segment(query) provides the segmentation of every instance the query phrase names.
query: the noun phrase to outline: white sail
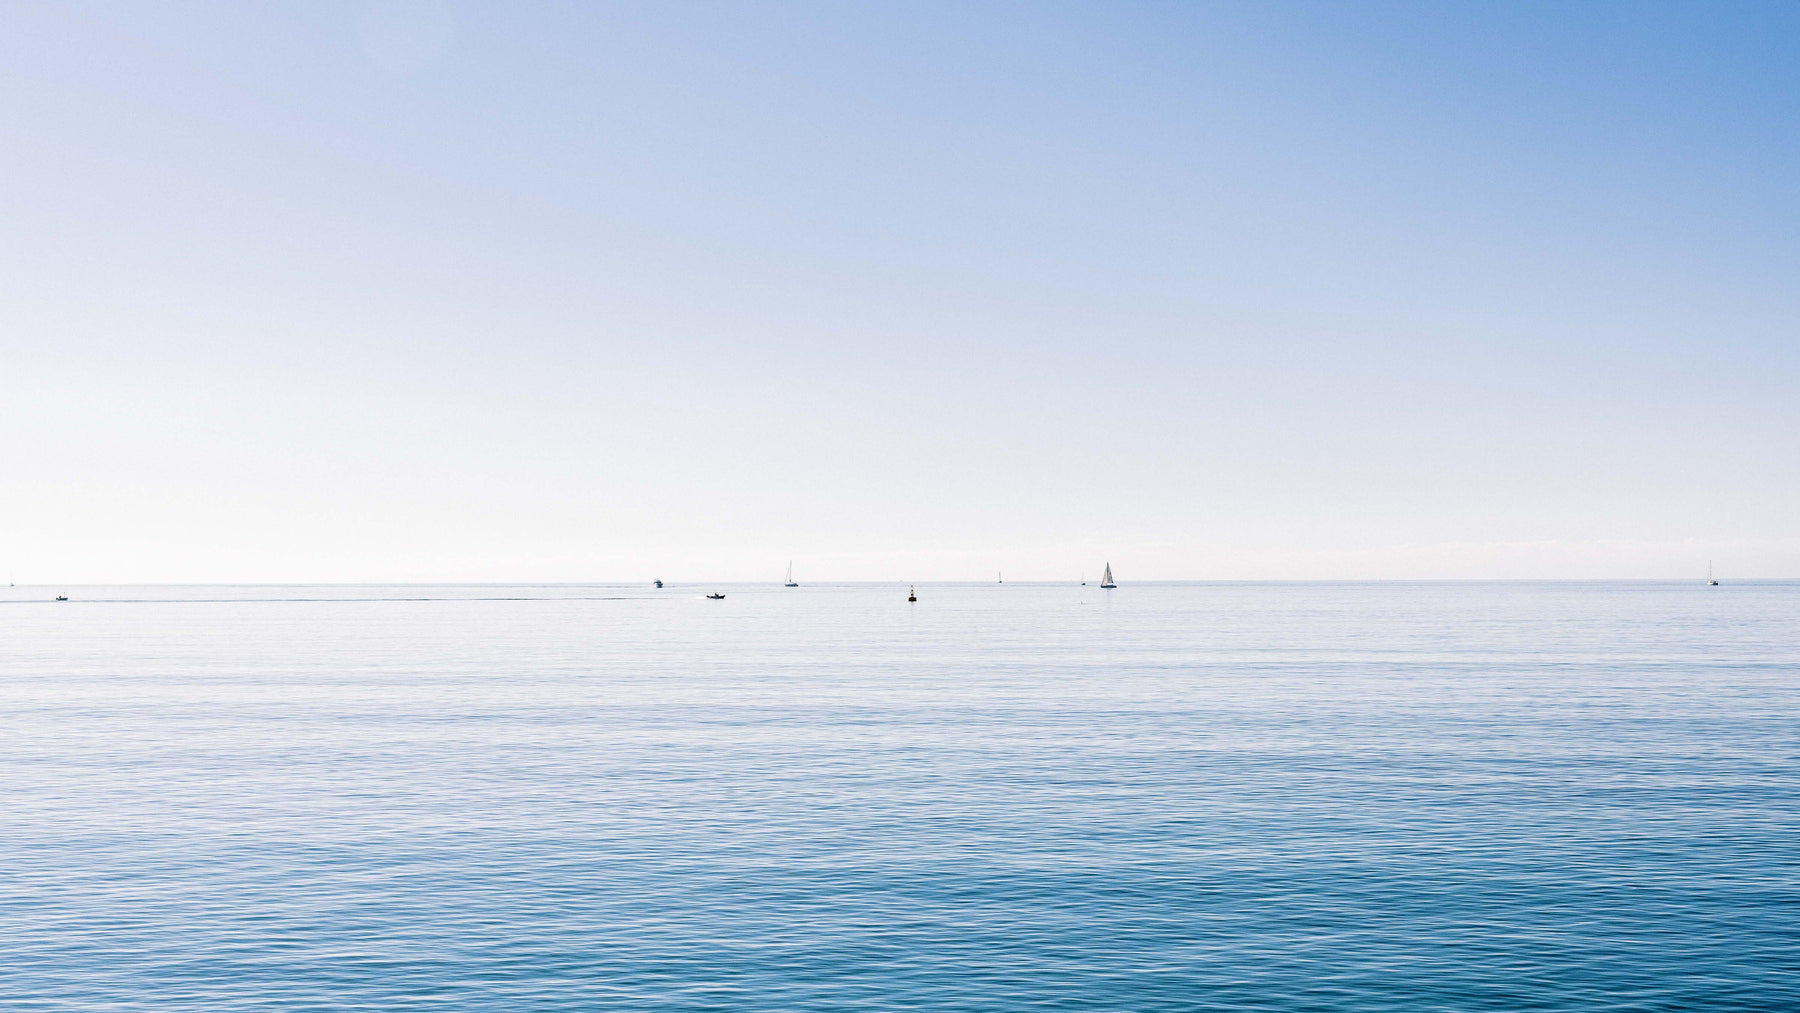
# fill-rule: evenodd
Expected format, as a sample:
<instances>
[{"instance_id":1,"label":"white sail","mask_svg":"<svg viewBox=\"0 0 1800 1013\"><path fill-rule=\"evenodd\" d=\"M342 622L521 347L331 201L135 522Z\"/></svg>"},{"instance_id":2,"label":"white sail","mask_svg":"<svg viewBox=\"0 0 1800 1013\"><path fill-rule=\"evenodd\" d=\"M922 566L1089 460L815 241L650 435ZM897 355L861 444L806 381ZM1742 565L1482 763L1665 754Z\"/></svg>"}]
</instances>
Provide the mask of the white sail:
<instances>
[{"instance_id":1,"label":"white sail","mask_svg":"<svg viewBox=\"0 0 1800 1013\"><path fill-rule=\"evenodd\" d=\"M1105 567L1101 583L1101 587L1105 588L1116 586L1114 580L1110 567L1110 562L1108 562Z\"/></svg>"}]
</instances>

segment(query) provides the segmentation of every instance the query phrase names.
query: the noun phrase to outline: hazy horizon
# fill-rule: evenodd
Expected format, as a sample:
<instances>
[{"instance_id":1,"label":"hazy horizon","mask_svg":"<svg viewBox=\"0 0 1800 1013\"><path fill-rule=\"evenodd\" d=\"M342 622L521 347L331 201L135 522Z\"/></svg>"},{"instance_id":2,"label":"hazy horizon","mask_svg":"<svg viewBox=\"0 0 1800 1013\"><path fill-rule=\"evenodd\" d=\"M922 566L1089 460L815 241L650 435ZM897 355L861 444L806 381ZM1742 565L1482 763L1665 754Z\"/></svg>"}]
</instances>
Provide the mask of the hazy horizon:
<instances>
[{"instance_id":1,"label":"hazy horizon","mask_svg":"<svg viewBox=\"0 0 1800 1013\"><path fill-rule=\"evenodd\" d=\"M1042 4L481 4L438 1L148 5L99 1L10 8L0 118L10 140L0 205L7 226L0 340L0 571L23 583L559 582L705 575L714 580L854 580L1073 580L1110 560L1121 579L1701 579L1800 575L1800 7L1781 4Z\"/></svg>"},{"instance_id":2,"label":"hazy horizon","mask_svg":"<svg viewBox=\"0 0 1800 1013\"><path fill-rule=\"evenodd\" d=\"M14 589L73 589L110 587L181 588L229 587L236 588L303 588L456 587L641 588L654 590L654 580L593 579L564 581L220 581L51 583L11 584ZM1120 586L1151 585L1370 584L1705 584L1705 576L1695 577L1657 578L1490 578L1170 578L1122 581ZM995 580L911 578L898 577L855 580L816 579L797 587L893 587L992 586L998 585L1100 587L1097 578ZM781 579L753 580L719 580L702 577L661 578L662 590L749 587L784 587ZM1730 578L1723 584L1776 585L1800 581L1794 577Z\"/></svg>"}]
</instances>

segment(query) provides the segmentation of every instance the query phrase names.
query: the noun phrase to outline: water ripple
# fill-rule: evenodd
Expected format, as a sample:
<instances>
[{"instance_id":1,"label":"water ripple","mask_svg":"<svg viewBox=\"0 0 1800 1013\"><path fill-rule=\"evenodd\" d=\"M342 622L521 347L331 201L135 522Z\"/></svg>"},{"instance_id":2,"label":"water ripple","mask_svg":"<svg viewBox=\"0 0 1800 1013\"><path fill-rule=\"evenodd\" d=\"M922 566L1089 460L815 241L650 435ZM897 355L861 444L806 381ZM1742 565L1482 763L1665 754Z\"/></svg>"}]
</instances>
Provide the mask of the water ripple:
<instances>
[{"instance_id":1,"label":"water ripple","mask_svg":"<svg viewBox=\"0 0 1800 1013\"><path fill-rule=\"evenodd\" d=\"M11 610L0 654L0 997L16 1010L1181 1010L1768 1010L1800 1008L1800 792L1793 584L1297 585L1140 585L1109 594L1051 586L931 587L911 609L889 588L733 589L725 602L623 588L85 589L74 606Z\"/></svg>"}]
</instances>

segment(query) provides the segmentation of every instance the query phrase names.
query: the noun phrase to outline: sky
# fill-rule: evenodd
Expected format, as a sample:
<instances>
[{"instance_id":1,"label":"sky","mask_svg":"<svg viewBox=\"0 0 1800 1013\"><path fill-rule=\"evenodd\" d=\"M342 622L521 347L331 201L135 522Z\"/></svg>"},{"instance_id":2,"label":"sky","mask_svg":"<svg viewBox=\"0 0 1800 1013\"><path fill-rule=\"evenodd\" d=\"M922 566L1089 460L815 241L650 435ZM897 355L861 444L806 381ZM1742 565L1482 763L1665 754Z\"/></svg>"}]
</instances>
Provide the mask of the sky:
<instances>
[{"instance_id":1,"label":"sky","mask_svg":"<svg viewBox=\"0 0 1800 1013\"><path fill-rule=\"evenodd\" d=\"M1092 579L1109 560L1120 579L1671 578L1800 577L1800 5L1789 3L938 3L0 2L0 575L17 582L777 580L851 580Z\"/></svg>"}]
</instances>

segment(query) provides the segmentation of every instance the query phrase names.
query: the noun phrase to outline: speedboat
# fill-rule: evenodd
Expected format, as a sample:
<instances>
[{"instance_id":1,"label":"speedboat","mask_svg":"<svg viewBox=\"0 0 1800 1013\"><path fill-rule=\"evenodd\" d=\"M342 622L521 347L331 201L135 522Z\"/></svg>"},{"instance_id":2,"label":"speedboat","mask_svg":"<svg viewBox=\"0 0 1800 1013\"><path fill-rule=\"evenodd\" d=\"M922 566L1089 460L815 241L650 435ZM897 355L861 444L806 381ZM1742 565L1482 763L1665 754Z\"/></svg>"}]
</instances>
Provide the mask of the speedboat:
<instances>
[{"instance_id":1,"label":"speedboat","mask_svg":"<svg viewBox=\"0 0 1800 1013\"><path fill-rule=\"evenodd\" d=\"M726 596L720 593L712 593L705 596L706 598L718 600L719 599L724 599Z\"/></svg>"}]
</instances>

